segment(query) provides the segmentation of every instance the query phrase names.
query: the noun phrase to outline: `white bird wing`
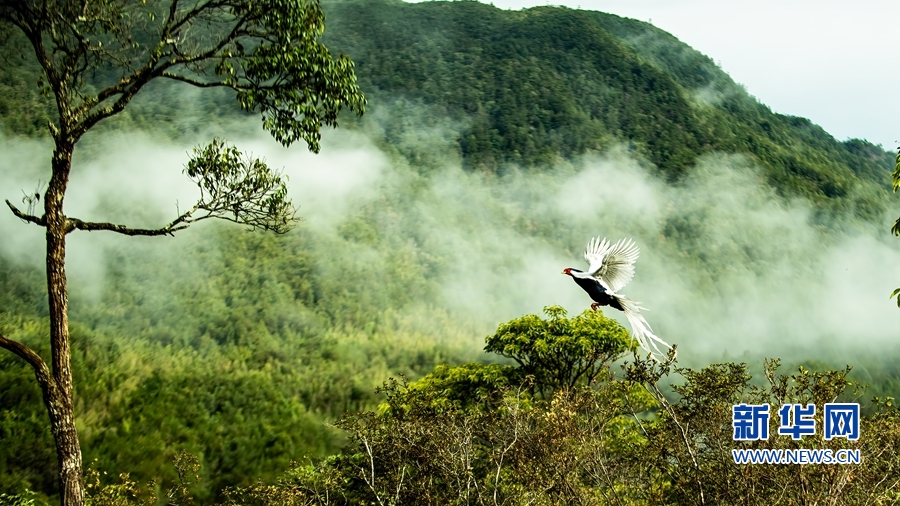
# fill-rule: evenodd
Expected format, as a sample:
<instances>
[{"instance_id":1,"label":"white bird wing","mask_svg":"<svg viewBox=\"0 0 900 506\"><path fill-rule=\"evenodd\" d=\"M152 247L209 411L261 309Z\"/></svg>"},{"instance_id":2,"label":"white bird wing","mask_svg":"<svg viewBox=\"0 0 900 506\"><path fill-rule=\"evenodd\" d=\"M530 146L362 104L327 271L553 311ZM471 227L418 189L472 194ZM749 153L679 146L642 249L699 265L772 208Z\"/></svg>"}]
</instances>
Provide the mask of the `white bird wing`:
<instances>
[{"instance_id":1,"label":"white bird wing","mask_svg":"<svg viewBox=\"0 0 900 506\"><path fill-rule=\"evenodd\" d=\"M639 255L639 249L631 239L622 239L611 245L607 239L600 240L595 237L588 243L584 256L589 265L588 273L597 279L612 292L616 292L628 284L634 275L634 265Z\"/></svg>"}]
</instances>

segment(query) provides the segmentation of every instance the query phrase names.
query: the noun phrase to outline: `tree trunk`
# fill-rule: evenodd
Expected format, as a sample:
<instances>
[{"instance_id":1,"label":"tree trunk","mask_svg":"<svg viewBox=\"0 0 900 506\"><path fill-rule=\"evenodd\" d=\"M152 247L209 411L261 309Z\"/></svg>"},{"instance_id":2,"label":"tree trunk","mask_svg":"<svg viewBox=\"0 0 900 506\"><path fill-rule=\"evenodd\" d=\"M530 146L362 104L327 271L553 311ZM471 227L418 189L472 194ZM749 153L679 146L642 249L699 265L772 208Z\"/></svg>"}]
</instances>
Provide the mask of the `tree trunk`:
<instances>
[{"instance_id":1,"label":"tree trunk","mask_svg":"<svg viewBox=\"0 0 900 506\"><path fill-rule=\"evenodd\" d=\"M43 391L57 450L59 469L59 483L62 506L83 506L82 470L82 456L75 423L72 373L70 361L70 340L68 324L68 300L65 267L65 242L68 224L62 208L71 165L73 145L58 141L52 162L52 175L45 198L46 238L46 267L49 302L50 333L52 357L52 381Z\"/></svg>"}]
</instances>

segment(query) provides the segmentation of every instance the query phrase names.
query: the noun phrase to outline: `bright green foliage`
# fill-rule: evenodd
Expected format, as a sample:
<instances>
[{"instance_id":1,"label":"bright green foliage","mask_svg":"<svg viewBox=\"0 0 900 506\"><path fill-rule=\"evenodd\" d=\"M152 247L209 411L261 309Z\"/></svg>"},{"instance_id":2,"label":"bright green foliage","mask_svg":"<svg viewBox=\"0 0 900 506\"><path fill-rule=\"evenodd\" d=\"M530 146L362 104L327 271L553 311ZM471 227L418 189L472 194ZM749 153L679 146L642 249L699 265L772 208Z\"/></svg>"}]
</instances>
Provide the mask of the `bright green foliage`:
<instances>
[{"instance_id":1,"label":"bright green foliage","mask_svg":"<svg viewBox=\"0 0 900 506\"><path fill-rule=\"evenodd\" d=\"M44 503L39 502L35 497L35 493L32 491L27 491L22 494L12 495L0 493L0 506L43 506Z\"/></svg>"},{"instance_id":2,"label":"bright green foliage","mask_svg":"<svg viewBox=\"0 0 900 506\"><path fill-rule=\"evenodd\" d=\"M403 374L416 378L428 373L436 362L460 360L462 343L470 343L471 331L438 307L425 320L407 307L424 290L421 278L407 276L418 251L390 241L382 249L391 253L376 265L352 263L354 251L306 229L285 235L247 233L238 227L220 226L173 241L157 241L158 249L140 254L126 246L109 250L96 300L80 290L72 291L73 363L78 386L79 424L86 463L97 458L97 468L112 477L127 471L139 484L154 479L166 488L177 478L168 462L181 449L200 456L205 476L194 492L201 498L215 497L227 486L248 485L258 479L272 480L295 459L323 457L338 450L343 436L325 425L345 412L378 406L375 390L385 376ZM40 394L30 369L13 354L0 354L0 471L0 491L16 494L28 488L46 495L54 493L53 472L56 460ZM0 263L0 326L6 334L47 353L40 345L46 332L46 302L39 270L6 260ZM338 267L363 282L352 286L331 271Z\"/></svg>"},{"instance_id":3,"label":"bright green foliage","mask_svg":"<svg viewBox=\"0 0 900 506\"><path fill-rule=\"evenodd\" d=\"M263 114L263 126L285 146L303 138L311 150L318 153L321 125L336 125L338 113L344 106L361 115L366 102L357 85L352 61L342 55L336 62L319 39L324 31L324 14L317 0L279 0L220 2L185 2L154 0L138 3L112 0L82 4L60 3L45 11L40 5L0 2L0 23L6 32L15 26L37 47L38 87L57 100L57 117L50 125L51 133L73 144L98 123L120 113L154 79L167 79L206 88L219 87L234 89L241 108ZM24 43L19 35L9 35L11 43Z\"/></svg>"},{"instance_id":4,"label":"bright green foliage","mask_svg":"<svg viewBox=\"0 0 900 506\"><path fill-rule=\"evenodd\" d=\"M571 389L579 385L591 385L605 369L627 351L635 348L634 342L625 330L618 322L604 316L601 311L586 310L582 314L570 319L566 318L566 310L559 306L549 306L543 310L549 318L543 319L537 315L526 315L499 326L496 334L488 337L485 351L499 354L514 360L519 364L522 374L533 376L536 389L546 395L561 389Z\"/></svg>"},{"instance_id":5,"label":"bright green foliage","mask_svg":"<svg viewBox=\"0 0 900 506\"><path fill-rule=\"evenodd\" d=\"M522 389L518 395L538 394L547 400L560 390L569 390L579 386L589 386L602 379L610 364L622 357L625 351L635 348L634 342L622 326L599 311L588 310L574 318L566 318L566 310L559 306L548 306L543 310L549 318L544 319L537 315L527 315L500 325L496 333L486 338L485 351L513 359L519 366L472 363L455 366L439 365L429 374L407 386L410 390L431 392L441 405L447 404L466 409L479 407L478 400L491 399L491 392L507 389Z\"/></svg>"},{"instance_id":6,"label":"bright green foliage","mask_svg":"<svg viewBox=\"0 0 900 506\"><path fill-rule=\"evenodd\" d=\"M319 152L320 125L337 125L338 114L344 105L361 115L365 106L365 98L357 86L353 62L343 55L335 62L325 46L318 40L325 30L324 14L317 0L269 0L271 1L241 3L232 10L236 16L248 16L248 35L234 40L232 53L224 53L216 68L216 74L223 78L224 84L237 90L237 99L245 110L262 112L264 119L263 125L285 146L301 138L306 141L312 151ZM261 28L271 34L261 39L249 35ZM254 47L245 57L246 47Z\"/></svg>"},{"instance_id":7,"label":"bright green foliage","mask_svg":"<svg viewBox=\"0 0 900 506\"><path fill-rule=\"evenodd\" d=\"M441 405L451 405L461 408L473 408L486 399L490 400L492 393L505 388L531 384L531 381L524 376L521 369L510 365L471 363L467 363L456 366L440 365L436 366L433 372L408 385L409 389L415 391L426 391L435 395L435 402Z\"/></svg>"},{"instance_id":8,"label":"bright green foliage","mask_svg":"<svg viewBox=\"0 0 900 506\"><path fill-rule=\"evenodd\" d=\"M806 437L799 441L777 435L777 416L772 416L768 441L734 442L731 414L734 403L816 403L854 400L858 392L848 391L847 370L812 373L802 368L794 375L779 374L777 360L765 363L766 385L752 385L745 364L715 364L700 370L675 368L683 379L673 386L677 401L662 395L662 384L673 371L671 359L663 364L639 360L626 366L625 378L619 380L606 369L605 380L592 386L558 391L546 400L527 399L513 386L480 393L470 409L435 402L444 392L421 385L414 388L393 380L385 384L387 409L348 416L336 424L348 432L351 441L342 454L315 465L296 467L278 483L237 489L230 494L231 504L267 504L271 502L314 505L411 504L433 505L476 504L582 504L586 505L811 504L826 498L836 505L893 504L899 498L892 477L900 461L900 414L890 401L879 402L873 414L862 417L860 441ZM732 448L789 449L860 449L862 463L838 466L808 465L736 465L732 459ZM815 423L822 427L821 410Z\"/></svg>"}]
</instances>

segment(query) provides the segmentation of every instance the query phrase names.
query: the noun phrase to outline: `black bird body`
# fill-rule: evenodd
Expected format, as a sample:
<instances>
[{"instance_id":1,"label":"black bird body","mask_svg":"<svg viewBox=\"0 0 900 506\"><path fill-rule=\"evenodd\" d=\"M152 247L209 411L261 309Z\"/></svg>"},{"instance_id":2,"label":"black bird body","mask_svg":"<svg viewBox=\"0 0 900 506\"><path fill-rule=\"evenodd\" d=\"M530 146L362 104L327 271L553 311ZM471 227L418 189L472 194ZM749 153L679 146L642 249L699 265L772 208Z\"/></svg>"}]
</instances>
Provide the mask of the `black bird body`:
<instances>
[{"instance_id":1,"label":"black bird body","mask_svg":"<svg viewBox=\"0 0 900 506\"><path fill-rule=\"evenodd\" d=\"M572 268L565 268L562 273L570 276L592 299L591 309L595 310L601 306L609 306L623 312L632 327L632 335L645 350L658 360L657 355L666 356L659 347L671 348L668 344L655 335L646 320L640 312L644 308L637 302L619 293L622 288L627 285L634 275L634 266L639 254L639 250L633 241L622 239L613 244L606 240L595 237L588 244L583 256L589 265L587 272Z\"/></svg>"},{"instance_id":2,"label":"black bird body","mask_svg":"<svg viewBox=\"0 0 900 506\"><path fill-rule=\"evenodd\" d=\"M611 296L604 286L600 282L593 278L583 278L570 275L572 278L581 288L587 292L591 299L601 306L609 306L621 311L625 311L616 297ZM584 272L577 269L571 268L570 272L582 273Z\"/></svg>"}]
</instances>

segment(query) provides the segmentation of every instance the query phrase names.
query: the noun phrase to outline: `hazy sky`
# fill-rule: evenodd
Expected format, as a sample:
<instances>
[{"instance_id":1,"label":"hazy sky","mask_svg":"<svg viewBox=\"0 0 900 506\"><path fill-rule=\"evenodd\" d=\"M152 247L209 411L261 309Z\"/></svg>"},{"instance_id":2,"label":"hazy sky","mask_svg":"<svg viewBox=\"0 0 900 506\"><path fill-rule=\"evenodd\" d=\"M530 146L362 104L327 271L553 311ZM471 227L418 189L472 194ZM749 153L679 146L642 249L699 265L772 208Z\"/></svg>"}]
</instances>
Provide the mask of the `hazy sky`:
<instances>
[{"instance_id":1,"label":"hazy sky","mask_svg":"<svg viewBox=\"0 0 900 506\"><path fill-rule=\"evenodd\" d=\"M805 117L822 126L840 141L851 137L864 138L893 151L900 140L900 0L759 0L742 2L718 0L492 0L499 8L516 9L547 4L602 11L653 23L713 59L738 82L744 84L750 93L777 112Z\"/></svg>"}]
</instances>

